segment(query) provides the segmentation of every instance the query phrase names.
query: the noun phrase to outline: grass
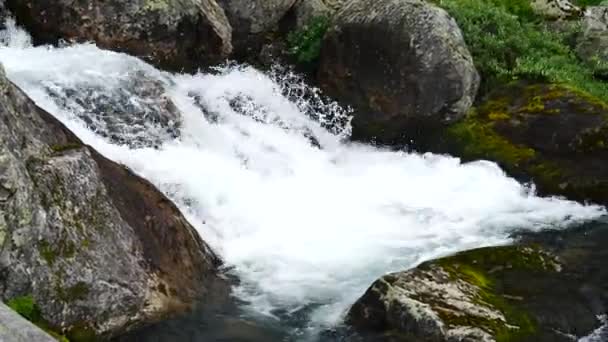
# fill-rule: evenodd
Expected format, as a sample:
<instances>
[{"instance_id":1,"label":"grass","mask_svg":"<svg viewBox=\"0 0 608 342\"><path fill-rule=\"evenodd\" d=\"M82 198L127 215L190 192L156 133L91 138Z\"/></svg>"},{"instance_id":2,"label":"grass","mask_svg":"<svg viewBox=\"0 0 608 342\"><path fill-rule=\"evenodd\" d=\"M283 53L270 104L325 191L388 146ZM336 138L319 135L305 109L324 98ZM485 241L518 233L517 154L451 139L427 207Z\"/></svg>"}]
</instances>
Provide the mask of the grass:
<instances>
[{"instance_id":1,"label":"grass","mask_svg":"<svg viewBox=\"0 0 608 342\"><path fill-rule=\"evenodd\" d=\"M537 17L531 9L529 0L434 0L435 3L449 12L459 24L482 78L482 94L500 85L516 80L530 80L548 82L568 85L596 96L604 100L608 99L608 84L593 77L597 68L580 61L569 44L572 38L581 28L577 25L569 25L569 28L561 32L552 31L546 28L541 18ZM587 5L598 1L587 0Z\"/></svg>"}]
</instances>

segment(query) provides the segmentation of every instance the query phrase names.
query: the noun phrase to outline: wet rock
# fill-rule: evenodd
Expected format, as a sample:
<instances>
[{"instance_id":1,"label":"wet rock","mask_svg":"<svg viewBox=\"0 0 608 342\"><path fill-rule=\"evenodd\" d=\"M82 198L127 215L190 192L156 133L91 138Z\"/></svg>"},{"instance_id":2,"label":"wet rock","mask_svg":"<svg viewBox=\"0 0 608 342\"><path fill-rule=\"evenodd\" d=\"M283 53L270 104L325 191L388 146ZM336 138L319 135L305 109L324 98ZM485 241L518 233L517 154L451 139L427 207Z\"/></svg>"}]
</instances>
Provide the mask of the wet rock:
<instances>
[{"instance_id":1,"label":"wet rock","mask_svg":"<svg viewBox=\"0 0 608 342\"><path fill-rule=\"evenodd\" d=\"M479 84L479 77L459 28L455 21L443 10L429 2L418 0L357 0L346 2L336 14L322 45L318 77L321 87L329 94L354 107L355 111L353 122L353 139L369 141L390 145L408 143L413 139L423 146L428 132L446 123L458 121L473 103Z\"/></svg>"},{"instance_id":2,"label":"wet rock","mask_svg":"<svg viewBox=\"0 0 608 342\"><path fill-rule=\"evenodd\" d=\"M7 6L15 15L19 24L24 25L38 43L55 43L61 39L80 41L93 41L101 47L124 52L140 57L158 66L174 70L193 70L201 66L212 65L224 60L232 51L232 30L223 10L214 0L146 0L126 1L114 0L104 1L100 0L77 2L70 0L49 1L39 0L6 0Z\"/></svg>"},{"instance_id":3,"label":"wet rock","mask_svg":"<svg viewBox=\"0 0 608 342\"><path fill-rule=\"evenodd\" d=\"M515 83L494 91L463 121L450 127L444 137L443 146L434 151L451 153L462 157L466 160L485 159L498 162L506 171L522 180L532 180L541 194L555 194L582 201L588 200L602 204L608 203L608 144L608 106L602 101L578 90L561 85Z\"/></svg>"},{"instance_id":4,"label":"wet rock","mask_svg":"<svg viewBox=\"0 0 608 342\"><path fill-rule=\"evenodd\" d=\"M583 287L578 278L565 269L564 261L556 251L546 250L535 245L521 245L478 249L427 262L409 271L390 274L376 281L350 310L347 321L358 330L379 332L392 341L572 341L577 336L585 336L600 324L596 316L602 311L583 291Z\"/></svg>"},{"instance_id":5,"label":"wet rock","mask_svg":"<svg viewBox=\"0 0 608 342\"><path fill-rule=\"evenodd\" d=\"M97 86L85 83L76 84L72 87L63 84L59 86L49 85L47 89L57 106L73 113L85 122L90 129L99 135L107 138L116 144L127 145L133 148L148 147L158 147L164 142L179 137L182 118L181 114L167 93L166 88L170 86L170 81L153 77L138 69L119 79L112 85Z\"/></svg>"},{"instance_id":6,"label":"wet rock","mask_svg":"<svg viewBox=\"0 0 608 342\"><path fill-rule=\"evenodd\" d=\"M72 340L91 340L97 337L107 337L187 311L198 300L216 299L226 294L226 288L217 273L218 259L174 205L151 184L137 176L128 169L105 158L83 143L53 117L36 106L1 73L0 80L0 186L3 195L0 204L0 298L7 302L25 300L39 312L39 323L67 335Z\"/></svg>"}]
</instances>

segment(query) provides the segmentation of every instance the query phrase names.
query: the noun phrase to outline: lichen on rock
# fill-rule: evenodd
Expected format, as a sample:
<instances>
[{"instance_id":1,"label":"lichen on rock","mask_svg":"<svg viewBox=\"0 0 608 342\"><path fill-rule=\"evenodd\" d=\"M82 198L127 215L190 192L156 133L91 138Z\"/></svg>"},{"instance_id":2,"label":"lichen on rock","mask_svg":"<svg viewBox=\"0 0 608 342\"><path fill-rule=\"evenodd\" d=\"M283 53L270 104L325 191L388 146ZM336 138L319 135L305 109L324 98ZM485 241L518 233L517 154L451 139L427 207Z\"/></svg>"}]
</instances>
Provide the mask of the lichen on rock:
<instances>
[{"instance_id":1,"label":"lichen on rock","mask_svg":"<svg viewBox=\"0 0 608 342\"><path fill-rule=\"evenodd\" d=\"M375 331L399 341L566 341L568 325L551 318L551 309L539 309L544 305L549 307L554 299L551 295L543 296L543 291L562 275L562 261L554 254L535 245L524 245L481 248L426 262L411 270L389 274L377 280L353 306L347 317L347 322L359 331ZM580 297L573 296L570 300L573 309L585 304ZM595 320L591 311L584 315L586 322ZM525 281L529 281L540 288L528 288Z\"/></svg>"},{"instance_id":2,"label":"lichen on rock","mask_svg":"<svg viewBox=\"0 0 608 342\"><path fill-rule=\"evenodd\" d=\"M455 154L466 160L485 159L496 161L511 174L525 181L532 179L541 193L563 195L573 199L594 201L598 203L608 203L608 180L607 176L608 164L601 162L608 157L608 105L603 101L584 92L565 85L516 82L498 89L490 94L462 121L448 128L438 150Z\"/></svg>"},{"instance_id":3,"label":"lichen on rock","mask_svg":"<svg viewBox=\"0 0 608 342\"><path fill-rule=\"evenodd\" d=\"M66 335L73 341L107 338L185 311L212 296L220 299L227 295L227 288L217 273L219 260L172 203L153 186L124 167L107 159L83 143L57 120L39 108L8 80L2 71L0 78L0 171L0 230L2 237L0 247L0 299L8 301L27 296L34 303L41 320L49 329Z\"/></svg>"}]
</instances>

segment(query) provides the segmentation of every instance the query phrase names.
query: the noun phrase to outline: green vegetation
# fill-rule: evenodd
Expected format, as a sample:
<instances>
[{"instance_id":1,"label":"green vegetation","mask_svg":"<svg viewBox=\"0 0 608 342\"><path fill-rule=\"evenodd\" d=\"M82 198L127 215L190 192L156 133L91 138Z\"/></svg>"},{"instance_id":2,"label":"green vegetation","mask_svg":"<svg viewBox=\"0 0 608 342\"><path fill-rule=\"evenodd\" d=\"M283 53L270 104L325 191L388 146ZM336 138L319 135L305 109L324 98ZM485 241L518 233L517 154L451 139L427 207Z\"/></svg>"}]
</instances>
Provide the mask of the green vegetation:
<instances>
[{"instance_id":1,"label":"green vegetation","mask_svg":"<svg viewBox=\"0 0 608 342\"><path fill-rule=\"evenodd\" d=\"M330 22L329 18L322 16L312 18L310 22L301 29L290 33L287 38L289 52L296 60L299 64L309 65L313 64L319 57L323 38L329 27Z\"/></svg>"},{"instance_id":2,"label":"green vegetation","mask_svg":"<svg viewBox=\"0 0 608 342\"><path fill-rule=\"evenodd\" d=\"M14 298L8 301L7 305L13 310L46 332L54 338L60 342L70 342L67 337L52 330L42 316L40 310L36 304L32 295L27 295Z\"/></svg>"},{"instance_id":3,"label":"green vegetation","mask_svg":"<svg viewBox=\"0 0 608 342\"><path fill-rule=\"evenodd\" d=\"M581 28L573 24L567 29L560 32L549 30L540 18L533 13L529 0L435 0L434 2L448 11L458 22L483 80L481 92L485 93L499 85L516 80L533 80L564 84L585 91L602 99L608 99L608 84L594 78L596 67L586 64L578 59L569 44L570 39Z\"/></svg>"},{"instance_id":4,"label":"green vegetation","mask_svg":"<svg viewBox=\"0 0 608 342\"><path fill-rule=\"evenodd\" d=\"M536 248L530 247L505 246L501 247L484 248L465 252L441 259L434 262L442 267L452 278L464 281L476 287L478 291L475 301L480 305L490 307L501 312L504 316L507 322L487 318L456 315L449 311L438 311L443 320L448 324L456 326L462 325L479 327L491 333L498 342L504 342L525 339L536 332L537 325L533 317L501 295L496 290L500 281L493 276L493 271L504 268L536 272L555 272L557 265L551 256Z\"/></svg>"}]
</instances>

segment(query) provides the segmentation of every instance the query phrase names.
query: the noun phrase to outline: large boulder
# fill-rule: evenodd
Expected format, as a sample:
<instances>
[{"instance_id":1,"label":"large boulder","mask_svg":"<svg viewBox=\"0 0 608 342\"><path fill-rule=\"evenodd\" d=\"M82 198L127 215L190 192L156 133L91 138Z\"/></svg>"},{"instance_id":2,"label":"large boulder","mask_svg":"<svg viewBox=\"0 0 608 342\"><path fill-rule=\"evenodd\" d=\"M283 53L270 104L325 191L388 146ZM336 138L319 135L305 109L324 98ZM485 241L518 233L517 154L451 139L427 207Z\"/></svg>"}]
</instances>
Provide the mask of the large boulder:
<instances>
[{"instance_id":1,"label":"large boulder","mask_svg":"<svg viewBox=\"0 0 608 342\"><path fill-rule=\"evenodd\" d=\"M237 57L245 57L249 55L253 52L255 54L260 47L267 33L278 29L278 24L285 14L289 11L297 0L217 0L219 4L223 7L233 29L233 42Z\"/></svg>"},{"instance_id":2,"label":"large boulder","mask_svg":"<svg viewBox=\"0 0 608 342\"><path fill-rule=\"evenodd\" d=\"M522 82L508 85L493 91L463 121L451 126L441 140L437 140L442 146L433 151L455 154L466 160L485 159L498 162L508 173L525 181L532 180L541 194L555 194L582 201L589 200L603 204L608 204L608 126L608 106L604 102L585 93L566 86L547 84L530 84Z\"/></svg>"},{"instance_id":3,"label":"large boulder","mask_svg":"<svg viewBox=\"0 0 608 342\"><path fill-rule=\"evenodd\" d=\"M589 231L559 234L559 239L552 235L551 240L561 242L552 246L539 247L540 240L516 246L492 247L474 250L427 262L411 270L387 275L376 281L350 310L347 320L357 331L372 332L393 337L390 341L425 341L430 342L455 341L505 341L566 342L587 335L602 324L596 316L605 313L607 273L596 268L605 260L604 248L600 244L590 245L594 238L606 242L605 225L590 239ZM562 240L570 236L575 242L566 246ZM591 247L587 251L581 247Z\"/></svg>"},{"instance_id":4,"label":"large boulder","mask_svg":"<svg viewBox=\"0 0 608 342\"><path fill-rule=\"evenodd\" d=\"M106 337L186 311L196 302L226 295L226 288L217 274L218 259L174 205L151 184L124 167L109 160L84 144L53 117L36 106L0 73L0 221L0 298L18 309L26 307L26 312L36 312L36 322L47 328L65 333L73 340L90 340L96 337Z\"/></svg>"},{"instance_id":5,"label":"large boulder","mask_svg":"<svg viewBox=\"0 0 608 342\"><path fill-rule=\"evenodd\" d=\"M458 25L444 10L427 1L419 0L354 0L346 3L336 14L322 45L318 77L321 87L329 94L354 107L353 138L360 140L373 140L382 144L393 144L408 143L413 139L422 146L429 131L441 125L459 120L473 103L479 84L479 77Z\"/></svg>"},{"instance_id":6,"label":"large boulder","mask_svg":"<svg viewBox=\"0 0 608 342\"><path fill-rule=\"evenodd\" d=\"M213 0L136 0L132 1L110 0L77 1L69 0L47 1L43 0L6 0L6 5L15 15L19 24L25 26L37 43L54 43L61 39L80 41L93 41L104 48L125 52L142 58L158 66L174 70L189 70L223 61L232 51L231 38L232 30L222 8Z\"/></svg>"}]
</instances>

